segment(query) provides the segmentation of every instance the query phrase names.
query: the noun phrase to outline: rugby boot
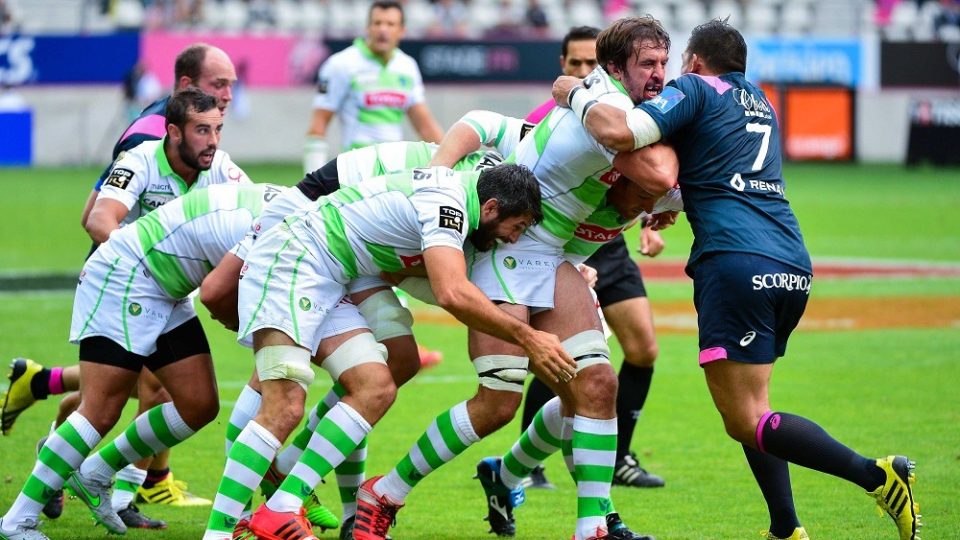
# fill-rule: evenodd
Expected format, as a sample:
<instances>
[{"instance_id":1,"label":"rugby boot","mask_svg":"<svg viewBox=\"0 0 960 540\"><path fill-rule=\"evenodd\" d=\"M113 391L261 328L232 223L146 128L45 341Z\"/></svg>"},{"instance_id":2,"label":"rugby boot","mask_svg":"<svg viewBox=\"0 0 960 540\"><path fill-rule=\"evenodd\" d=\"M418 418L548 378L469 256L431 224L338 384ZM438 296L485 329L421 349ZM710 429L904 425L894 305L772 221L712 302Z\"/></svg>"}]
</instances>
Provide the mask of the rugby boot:
<instances>
[{"instance_id":1,"label":"rugby boot","mask_svg":"<svg viewBox=\"0 0 960 540\"><path fill-rule=\"evenodd\" d=\"M781 538L768 531L761 532L761 536L762 536L767 540L809 540L809 536L803 527L798 527L793 530L790 536Z\"/></svg>"},{"instance_id":2,"label":"rugby boot","mask_svg":"<svg viewBox=\"0 0 960 540\"><path fill-rule=\"evenodd\" d=\"M116 534L125 534L127 529L126 525L113 509L111 503L111 490L112 484L105 484L83 476L79 471L74 471L67 480L66 485L76 497L86 504L90 510L96 522L102 525L110 532Z\"/></svg>"},{"instance_id":3,"label":"rugby boot","mask_svg":"<svg viewBox=\"0 0 960 540\"><path fill-rule=\"evenodd\" d=\"M655 537L647 535L642 535L634 532L628 528L622 520L617 512L612 512L606 516L606 520L608 533L608 537L612 540L655 540Z\"/></svg>"},{"instance_id":4,"label":"rugby boot","mask_svg":"<svg viewBox=\"0 0 960 540\"><path fill-rule=\"evenodd\" d=\"M50 540L48 537L38 530L38 520L26 520L11 531L6 530L3 525L2 519L0 519L0 539L5 540Z\"/></svg>"},{"instance_id":5,"label":"rugby boot","mask_svg":"<svg viewBox=\"0 0 960 540\"><path fill-rule=\"evenodd\" d=\"M307 518L314 527L319 527L322 532L328 529L336 529L340 525L340 521L335 514L324 506L317 496L315 491L311 491L305 500L303 506L306 512ZM286 477L286 476L277 469L276 463L272 463L264 477L260 485L262 491L265 499L269 500Z\"/></svg>"},{"instance_id":6,"label":"rugby boot","mask_svg":"<svg viewBox=\"0 0 960 540\"><path fill-rule=\"evenodd\" d=\"M375 476L365 481L359 488L357 494L357 513L355 517L353 528L353 539L358 540L386 540L389 529L396 522L396 514L404 505L392 502L385 496L377 496L372 487L383 476Z\"/></svg>"},{"instance_id":7,"label":"rugby boot","mask_svg":"<svg viewBox=\"0 0 960 540\"><path fill-rule=\"evenodd\" d=\"M615 462L613 484L632 487L662 487L666 484L662 478L649 472L640 465L635 453L631 452Z\"/></svg>"},{"instance_id":8,"label":"rugby boot","mask_svg":"<svg viewBox=\"0 0 960 540\"><path fill-rule=\"evenodd\" d=\"M117 514L128 529L147 529L158 530L167 528L167 524L164 520L153 519L141 513L139 509L134 503L130 503L127 507L119 511Z\"/></svg>"},{"instance_id":9,"label":"rugby boot","mask_svg":"<svg viewBox=\"0 0 960 540\"><path fill-rule=\"evenodd\" d=\"M524 478L521 485L526 489L546 489L551 490L556 489L556 486L549 481L545 475L545 468L541 465L536 466L528 476Z\"/></svg>"},{"instance_id":10,"label":"rugby boot","mask_svg":"<svg viewBox=\"0 0 960 540\"><path fill-rule=\"evenodd\" d=\"M62 515L65 499L63 489L60 489L55 491L45 504L42 509L43 514L50 519L57 519ZM37 456L40 452L47 439L47 436L43 436L38 442L36 446Z\"/></svg>"},{"instance_id":11,"label":"rugby boot","mask_svg":"<svg viewBox=\"0 0 960 540\"><path fill-rule=\"evenodd\" d=\"M256 540L256 536L249 527L249 519L240 519L234 527L233 532L231 536L231 540Z\"/></svg>"},{"instance_id":12,"label":"rugby boot","mask_svg":"<svg viewBox=\"0 0 960 540\"><path fill-rule=\"evenodd\" d=\"M914 472L915 463L904 456L890 456L876 460L876 465L886 473L885 483L868 494L875 498L878 508L892 517L898 529L901 540L919 540L918 531L922 526L919 505L914 498L912 486L916 479Z\"/></svg>"},{"instance_id":13,"label":"rugby boot","mask_svg":"<svg viewBox=\"0 0 960 540\"><path fill-rule=\"evenodd\" d=\"M443 356L442 352L438 351L433 351L421 346L418 346L419 357L421 368L431 368L442 362Z\"/></svg>"},{"instance_id":14,"label":"rugby boot","mask_svg":"<svg viewBox=\"0 0 960 540\"><path fill-rule=\"evenodd\" d=\"M186 490L187 484L175 479L171 471L164 479L150 487L139 486L137 493L137 501L152 504L162 504L181 507L208 506L213 505L211 500L194 495Z\"/></svg>"},{"instance_id":15,"label":"rugby boot","mask_svg":"<svg viewBox=\"0 0 960 540\"><path fill-rule=\"evenodd\" d=\"M31 388L31 383L34 377L42 371L43 367L32 360L24 358L15 358L11 362L8 374L8 387L3 397L0 407L0 431L4 435L8 435L11 431L16 420L21 413L35 403L36 399Z\"/></svg>"},{"instance_id":16,"label":"rugby boot","mask_svg":"<svg viewBox=\"0 0 960 540\"><path fill-rule=\"evenodd\" d=\"M303 507L297 513L289 512L276 512L268 508L266 504L262 504L254 513L248 525L250 531L260 540L319 540L312 533L310 522L306 519Z\"/></svg>"},{"instance_id":17,"label":"rugby boot","mask_svg":"<svg viewBox=\"0 0 960 540\"><path fill-rule=\"evenodd\" d=\"M503 482L500 473L501 457L489 457L481 460L476 467L477 474L475 478L479 479L485 493L488 514L485 520L489 522L491 528L490 531L498 536L513 537L516 533L516 526L513 514L513 509L521 505L525 499L525 494L522 486L511 491Z\"/></svg>"},{"instance_id":18,"label":"rugby boot","mask_svg":"<svg viewBox=\"0 0 960 540\"><path fill-rule=\"evenodd\" d=\"M353 531L354 526L355 522L355 516L350 516L341 526L339 536L339 540L354 540ZM384 540L392 540L392 537L390 535L386 535Z\"/></svg>"}]
</instances>

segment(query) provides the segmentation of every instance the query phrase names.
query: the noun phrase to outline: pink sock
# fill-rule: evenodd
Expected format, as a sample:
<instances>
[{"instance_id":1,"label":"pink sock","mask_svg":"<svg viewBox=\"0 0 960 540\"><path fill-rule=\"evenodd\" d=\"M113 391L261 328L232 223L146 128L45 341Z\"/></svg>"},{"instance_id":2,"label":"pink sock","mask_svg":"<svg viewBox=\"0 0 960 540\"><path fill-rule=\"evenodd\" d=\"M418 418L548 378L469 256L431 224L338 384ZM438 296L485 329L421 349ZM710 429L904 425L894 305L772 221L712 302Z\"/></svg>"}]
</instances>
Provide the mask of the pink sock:
<instances>
[{"instance_id":1,"label":"pink sock","mask_svg":"<svg viewBox=\"0 0 960 540\"><path fill-rule=\"evenodd\" d=\"M50 376L48 384L49 395L58 395L64 393L63 376L62 377L63 368L59 367L55 367L50 370Z\"/></svg>"}]
</instances>

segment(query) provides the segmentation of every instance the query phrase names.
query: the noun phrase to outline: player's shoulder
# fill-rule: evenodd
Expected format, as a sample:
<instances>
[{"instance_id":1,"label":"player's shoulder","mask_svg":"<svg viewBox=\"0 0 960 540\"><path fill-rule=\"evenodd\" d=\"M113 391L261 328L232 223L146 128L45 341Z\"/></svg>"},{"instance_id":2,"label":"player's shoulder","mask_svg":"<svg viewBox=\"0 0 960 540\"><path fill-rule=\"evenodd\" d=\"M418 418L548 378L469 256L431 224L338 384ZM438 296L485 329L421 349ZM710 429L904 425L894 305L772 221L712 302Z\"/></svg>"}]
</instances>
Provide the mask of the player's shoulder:
<instances>
[{"instance_id":1,"label":"player's shoulder","mask_svg":"<svg viewBox=\"0 0 960 540\"><path fill-rule=\"evenodd\" d=\"M364 59L364 55L356 45L352 45L329 56L323 63L323 67L330 69L334 67L340 69L349 69L354 68L361 64Z\"/></svg>"}]
</instances>

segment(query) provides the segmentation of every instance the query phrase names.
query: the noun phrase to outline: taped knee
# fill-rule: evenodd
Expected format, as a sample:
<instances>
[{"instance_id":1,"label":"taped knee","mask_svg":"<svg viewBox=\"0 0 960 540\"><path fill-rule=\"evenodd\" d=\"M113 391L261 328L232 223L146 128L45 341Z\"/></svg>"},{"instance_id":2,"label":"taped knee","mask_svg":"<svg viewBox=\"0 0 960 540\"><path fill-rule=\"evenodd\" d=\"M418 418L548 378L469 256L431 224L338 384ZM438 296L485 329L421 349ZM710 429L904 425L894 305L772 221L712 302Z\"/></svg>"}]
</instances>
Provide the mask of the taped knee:
<instances>
[{"instance_id":1,"label":"taped knee","mask_svg":"<svg viewBox=\"0 0 960 540\"><path fill-rule=\"evenodd\" d=\"M264 347L255 353L256 366L258 375L260 381L271 380L290 380L296 382L306 391L314 378L314 373L310 366L310 351L296 346L273 345Z\"/></svg>"},{"instance_id":2,"label":"taped knee","mask_svg":"<svg viewBox=\"0 0 960 540\"><path fill-rule=\"evenodd\" d=\"M594 330L589 330L577 334L563 341L562 345L568 354L577 362L578 372L592 365L603 363L609 363L609 358L610 354L608 345L602 332Z\"/></svg>"},{"instance_id":3,"label":"taped knee","mask_svg":"<svg viewBox=\"0 0 960 540\"><path fill-rule=\"evenodd\" d=\"M401 305L395 293L389 290L385 290L373 294L358 305L359 310L369 325L376 340L380 341L412 334L413 317L409 310Z\"/></svg>"},{"instance_id":4,"label":"taped knee","mask_svg":"<svg viewBox=\"0 0 960 540\"><path fill-rule=\"evenodd\" d=\"M480 385L494 390L518 392L522 393L525 380L528 374L528 359L524 357L508 355L487 355L476 358L473 363L479 377Z\"/></svg>"},{"instance_id":5,"label":"taped knee","mask_svg":"<svg viewBox=\"0 0 960 540\"><path fill-rule=\"evenodd\" d=\"M380 363L386 365L387 349L374 338L373 334L364 332L349 339L343 343L332 353L325 358L321 367L328 372L335 381L348 369L364 363Z\"/></svg>"}]
</instances>

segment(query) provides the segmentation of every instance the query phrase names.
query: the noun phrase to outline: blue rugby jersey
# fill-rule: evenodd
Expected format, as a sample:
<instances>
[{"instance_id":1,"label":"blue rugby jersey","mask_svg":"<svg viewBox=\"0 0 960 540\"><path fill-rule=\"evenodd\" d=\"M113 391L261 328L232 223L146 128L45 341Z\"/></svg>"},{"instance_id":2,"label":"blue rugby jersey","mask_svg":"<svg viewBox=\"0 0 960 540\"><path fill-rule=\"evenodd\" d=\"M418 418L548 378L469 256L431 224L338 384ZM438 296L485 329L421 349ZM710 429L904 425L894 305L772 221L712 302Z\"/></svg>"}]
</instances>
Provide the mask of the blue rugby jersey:
<instances>
[{"instance_id":1,"label":"blue rugby jersey","mask_svg":"<svg viewBox=\"0 0 960 540\"><path fill-rule=\"evenodd\" d=\"M679 181L685 210L694 234L694 240L687 266L687 273L692 275L697 263L707 254L718 252L746 252L768 257L811 273L811 263L796 219L785 197L779 127L775 113L761 89L746 80L742 73L729 73L718 77L686 74L668 83L661 95L640 105L656 121L664 138L674 146L679 159Z\"/></svg>"}]
</instances>

